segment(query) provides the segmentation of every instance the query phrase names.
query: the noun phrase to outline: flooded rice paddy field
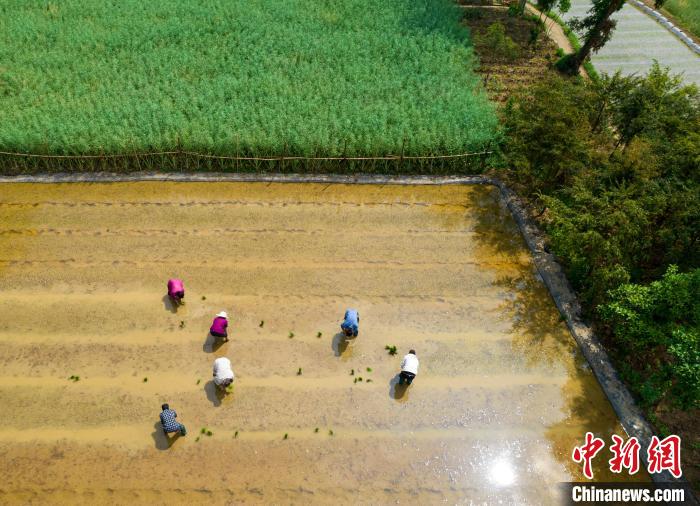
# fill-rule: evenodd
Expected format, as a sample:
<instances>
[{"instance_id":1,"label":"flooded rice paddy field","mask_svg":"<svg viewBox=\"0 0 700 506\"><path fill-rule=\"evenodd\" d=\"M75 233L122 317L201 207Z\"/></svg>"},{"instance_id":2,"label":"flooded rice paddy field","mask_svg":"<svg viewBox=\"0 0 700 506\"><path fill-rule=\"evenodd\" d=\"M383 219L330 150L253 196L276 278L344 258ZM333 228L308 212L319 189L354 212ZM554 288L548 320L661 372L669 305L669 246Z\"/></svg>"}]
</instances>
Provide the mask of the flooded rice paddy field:
<instances>
[{"instance_id":1,"label":"flooded rice paddy field","mask_svg":"<svg viewBox=\"0 0 700 506\"><path fill-rule=\"evenodd\" d=\"M118 184L0 184L0 503L72 504L353 503L487 503L550 504L559 502L558 482L582 479L569 455L588 430L602 437L623 431L537 274L520 234L494 188L477 186L385 186L253 183L122 183ZM237 376L233 393L221 399L210 380L213 359L228 356ZM162 402L169 402L190 434L169 442L159 429L158 416ZM422 361L418 377L407 392L396 387L400 359L412 347ZM223 308L231 315L231 341L218 347L207 334L212 317ZM339 323L347 306L359 309L360 336L350 343L339 336ZM184 278L187 304L175 310L163 295L168 277ZM596 459L596 478L608 481L607 457ZM398 355L389 356L384 345L397 345ZM205 426L213 435L199 435Z\"/></svg>"}]
</instances>

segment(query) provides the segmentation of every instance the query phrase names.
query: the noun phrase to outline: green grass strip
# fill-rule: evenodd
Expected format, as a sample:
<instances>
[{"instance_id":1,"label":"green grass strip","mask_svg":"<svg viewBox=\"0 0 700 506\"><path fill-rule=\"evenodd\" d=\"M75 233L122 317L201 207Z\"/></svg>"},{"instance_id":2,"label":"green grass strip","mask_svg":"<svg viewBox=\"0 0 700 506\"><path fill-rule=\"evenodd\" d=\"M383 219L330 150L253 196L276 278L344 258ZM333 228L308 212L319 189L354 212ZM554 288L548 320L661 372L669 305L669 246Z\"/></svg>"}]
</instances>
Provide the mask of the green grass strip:
<instances>
[{"instance_id":1,"label":"green grass strip","mask_svg":"<svg viewBox=\"0 0 700 506\"><path fill-rule=\"evenodd\" d=\"M685 28L697 37L700 37L700 0L668 0L663 4L663 8L678 19L683 26Z\"/></svg>"}]
</instances>

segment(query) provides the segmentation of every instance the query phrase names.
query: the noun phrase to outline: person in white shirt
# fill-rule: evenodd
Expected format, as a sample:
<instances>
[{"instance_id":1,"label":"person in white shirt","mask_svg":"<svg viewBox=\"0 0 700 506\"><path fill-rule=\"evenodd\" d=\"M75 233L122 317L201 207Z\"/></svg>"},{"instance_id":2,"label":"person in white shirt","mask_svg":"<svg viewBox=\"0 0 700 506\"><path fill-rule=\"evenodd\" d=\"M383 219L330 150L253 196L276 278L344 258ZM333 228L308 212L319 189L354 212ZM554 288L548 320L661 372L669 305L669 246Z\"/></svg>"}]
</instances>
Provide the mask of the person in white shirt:
<instances>
[{"instance_id":1,"label":"person in white shirt","mask_svg":"<svg viewBox=\"0 0 700 506\"><path fill-rule=\"evenodd\" d=\"M231 363L229 359L225 357L221 357L214 360L213 370L214 384L221 389L224 389L230 385L231 385L235 377L231 367Z\"/></svg>"},{"instance_id":2,"label":"person in white shirt","mask_svg":"<svg viewBox=\"0 0 700 506\"><path fill-rule=\"evenodd\" d=\"M410 385L417 374L419 366L419 361L415 353L415 350L410 350L408 354L404 356L404 357L401 363L401 371L399 380L399 384L403 385L404 383Z\"/></svg>"}]
</instances>

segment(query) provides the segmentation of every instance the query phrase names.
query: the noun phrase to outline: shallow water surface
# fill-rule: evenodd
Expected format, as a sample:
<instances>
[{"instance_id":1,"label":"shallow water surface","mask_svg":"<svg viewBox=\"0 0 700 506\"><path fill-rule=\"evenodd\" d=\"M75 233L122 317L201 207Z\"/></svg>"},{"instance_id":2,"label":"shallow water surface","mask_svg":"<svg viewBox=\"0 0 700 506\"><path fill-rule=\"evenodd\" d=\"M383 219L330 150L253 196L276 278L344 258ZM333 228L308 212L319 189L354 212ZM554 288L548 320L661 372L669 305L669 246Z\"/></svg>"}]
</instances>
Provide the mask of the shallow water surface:
<instances>
[{"instance_id":1,"label":"shallow water surface","mask_svg":"<svg viewBox=\"0 0 700 506\"><path fill-rule=\"evenodd\" d=\"M0 474L0 503L72 504L353 503L455 503L552 504L559 503L558 482L581 479L579 468L570 461L571 451L589 430L604 438L623 431L537 274L520 234L492 186L401 186L235 183L0 184ZM231 358L237 378L233 393L221 398L211 383L211 365L218 355ZM162 402L169 402L189 430L189 436L168 440L159 431L158 415ZM422 361L419 376L407 391L396 384L400 359L412 347ZM224 308L231 317L231 341L216 344L207 333L213 315ZM339 333L339 323L348 306L360 310L360 337L347 342ZM186 305L174 309L163 293L169 276L185 279ZM596 478L608 481L607 456L596 459ZM397 345L398 355L389 356L384 345ZM205 426L213 436L199 435Z\"/></svg>"}]
</instances>

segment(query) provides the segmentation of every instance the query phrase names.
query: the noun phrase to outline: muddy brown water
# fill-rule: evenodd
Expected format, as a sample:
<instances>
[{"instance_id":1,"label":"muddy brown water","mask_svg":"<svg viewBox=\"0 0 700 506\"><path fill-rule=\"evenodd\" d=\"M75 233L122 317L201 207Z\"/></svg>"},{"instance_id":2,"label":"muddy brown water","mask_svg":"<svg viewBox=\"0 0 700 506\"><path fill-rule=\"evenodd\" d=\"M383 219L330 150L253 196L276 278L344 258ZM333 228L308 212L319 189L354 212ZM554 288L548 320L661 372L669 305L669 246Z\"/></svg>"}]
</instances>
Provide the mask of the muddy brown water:
<instances>
[{"instance_id":1,"label":"muddy brown water","mask_svg":"<svg viewBox=\"0 0 700 506\"><path fill-rule=\"evenodd\" d=\"M624 432L539 278L518 230L494 188L478 186L396 186L240 183L126 183L122 184L0 185L0 502L49 504L402 503L453 503L556 504L561 500L557 483L582 478L569 456L588 430L604 437ZM231 358L237 377L233 393L221 399L210 380L212 361L220 355ZM189 430L188 436L168 441L159 430L158 414L162 402L169 402ZM419 375L408 391L396 387L400 358L413 347L422 361ZM219 347L206 332L214 314L224 308L231 317L231 340ZM338 336L340 320L347 306L360 310L360 336L349 343ZM164 297L166 279L177 276L186 280L186 304L176 310ZM608 455L596 460L595 476L602 480L622 479L606 472ZM396 357L383 350L386 344L399 348ZM199 435L205 426L213 436Z\"/></svg>"}]
</instances>

